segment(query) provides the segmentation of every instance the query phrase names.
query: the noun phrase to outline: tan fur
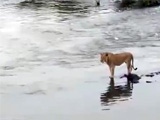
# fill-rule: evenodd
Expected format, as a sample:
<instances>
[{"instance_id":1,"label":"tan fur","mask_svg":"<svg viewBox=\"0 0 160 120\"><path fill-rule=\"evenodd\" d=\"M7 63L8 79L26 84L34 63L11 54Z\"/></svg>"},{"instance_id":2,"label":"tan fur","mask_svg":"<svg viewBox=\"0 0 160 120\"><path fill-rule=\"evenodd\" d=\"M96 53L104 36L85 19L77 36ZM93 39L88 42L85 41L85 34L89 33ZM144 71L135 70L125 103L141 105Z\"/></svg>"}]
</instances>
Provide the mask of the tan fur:
<instances>
[{"instance_id":1,"label":"tan fur","mask_svg":"<svg viewBox=\"0 0 160 120\"><path fill-rule=\"evenodd\" d=\"M109 68L111 75L110 77L113 78L114 76L114 70L116 66L120 66L121 64L126 63L128 72L128 74L130 74L132 70L132 67L135 71L137 68L134 68L134 64L133 66L134 60L133 56L130 52L126 52L114 54L109 52L105 52L107 53L101 53L100 56L101 60L99 60L103 63L105 62L109 67ZM132 64L131 62L132 60Z\"/></svg>"}]
</instances>

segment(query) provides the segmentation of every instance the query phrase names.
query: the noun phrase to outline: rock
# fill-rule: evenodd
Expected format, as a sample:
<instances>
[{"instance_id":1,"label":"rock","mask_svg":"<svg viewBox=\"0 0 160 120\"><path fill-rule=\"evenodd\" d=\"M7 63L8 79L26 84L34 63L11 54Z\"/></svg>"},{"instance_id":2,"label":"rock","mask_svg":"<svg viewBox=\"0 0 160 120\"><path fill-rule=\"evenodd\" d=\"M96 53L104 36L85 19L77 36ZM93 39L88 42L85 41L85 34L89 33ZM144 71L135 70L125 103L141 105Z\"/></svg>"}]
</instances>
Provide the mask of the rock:
<instances>
[{"instance_id":1,"label":"rock","mask_svg":"<svg viewBox=\"0 0 160 120\"><path fill-rule=\"evenodd\" d=\"M152 83L152 81L146 81L146 83Z\"/></svg>"},{"instance_id":2,"label":"rock","mask_svg":"<svg viewBox=\"0 0 160 120\"><path fill-rule=\"evenodd\" d=\"M160 74L160 70L159 72L155 72L156 75L159 75Z\"/></svg>"},{"instance_id":3,"label":"rock","mask_svg":"<svg viewBox=\"0 0 160 120\"><path fill-rule=\"evenodd\" d=\"M144 76L148 77L153 77L155 75L151 74L148 74Z\"/></svg>"},{"instance_id":4,"label":"rock","mask_svg":"<svg viewBox=\"0 0 160 120\"><path fill-rule=\"evenodd\" d=\"M160 0L122 0L117 2L116 0L116 4L118 4L117 7L118 5L119 9L130 8L142 8L146 7L159 6L160 4Z\"/></svg>"}]
</instances>

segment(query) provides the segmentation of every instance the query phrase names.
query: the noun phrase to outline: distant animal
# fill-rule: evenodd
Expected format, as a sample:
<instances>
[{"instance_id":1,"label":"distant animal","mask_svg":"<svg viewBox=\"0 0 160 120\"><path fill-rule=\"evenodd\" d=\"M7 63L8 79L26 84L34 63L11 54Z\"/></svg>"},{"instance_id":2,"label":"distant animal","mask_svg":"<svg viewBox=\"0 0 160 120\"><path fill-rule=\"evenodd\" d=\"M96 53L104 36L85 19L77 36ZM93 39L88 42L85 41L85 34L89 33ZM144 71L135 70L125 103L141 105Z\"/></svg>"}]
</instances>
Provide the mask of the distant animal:
<instances>
[{"instance_id":1,"label":"distant animal","mask_svg":"<svg viewBox=\"0 0 160 120\"><path fill-rule=\"evenodd\" d=\"M96 1L96 5L99 6L100 6L100 0L97 1L97 0Z\"/></svg>"},{"instance_id":2,"label":"distant animal","mask_svg":"<svg viewBox=\"0 0 160 120\"><path fill-rule=\"evenodd\" d=\"M104 53L100 53L100 60L102 63L106 63L109 67L110 73L111 73L110 78L114 78L114 71L116 66L120 66L121 64L126 63L128 72L128 75L131 74L132 70L132 68L135 70L137 70L137 68L134 68L134 58L132 54L133 53L127 52L117 53L115 54L110 52L106 52Z\"/></svg>"}]
</instances>

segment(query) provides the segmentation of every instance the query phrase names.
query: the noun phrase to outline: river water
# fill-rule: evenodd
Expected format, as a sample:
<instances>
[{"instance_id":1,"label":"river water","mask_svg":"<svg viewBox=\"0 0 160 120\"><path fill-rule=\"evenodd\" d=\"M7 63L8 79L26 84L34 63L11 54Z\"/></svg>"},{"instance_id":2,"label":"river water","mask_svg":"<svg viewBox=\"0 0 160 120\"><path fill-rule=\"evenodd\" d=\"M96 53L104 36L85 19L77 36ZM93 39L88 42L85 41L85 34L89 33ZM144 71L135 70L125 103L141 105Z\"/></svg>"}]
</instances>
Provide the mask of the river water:
<instances>
[{"instance_id":1,"label":"river water","mask_svg":"<svg viewBox=\"0 0 160 120\"><path fill-rule=\"evenodd\" d=\"M133 89L130 89L126 82L126 79L120 79L120 76L127 72L125 64L116 68L115 75L115 84L109 80L109 72L106 65L100 63L99 57L99 53L106 51L117 52L127 51L132 52L135 58L135 65L139 69L133 72L139 75L146 74L153 72L159 71L160 67L160 7L122 11L118 11L115 7L113 1L101 0L101 7L95 7L95 0L80 0L64 2L56 1L42 1L36 4L28 3L20 3L22 0L0 0L0 88L0 120L76 120L104 120L108 119L113 120L126 120L130 119L143 120L160 119L159 110L160 112L160 81L160 77L156 76L152 78L143 77L138 84L134 84ZM147 84L146 80L154 81L152 84Z\"/></svg>"}]
</instances>

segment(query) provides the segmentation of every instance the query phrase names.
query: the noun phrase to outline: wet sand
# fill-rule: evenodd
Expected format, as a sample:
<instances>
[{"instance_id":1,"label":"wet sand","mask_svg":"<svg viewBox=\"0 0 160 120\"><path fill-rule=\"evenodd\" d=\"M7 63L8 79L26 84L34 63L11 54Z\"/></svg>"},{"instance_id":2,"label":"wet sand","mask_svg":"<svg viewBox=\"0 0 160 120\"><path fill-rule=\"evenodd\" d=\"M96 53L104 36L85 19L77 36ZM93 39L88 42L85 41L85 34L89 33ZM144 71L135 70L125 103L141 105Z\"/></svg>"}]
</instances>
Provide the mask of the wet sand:
<instances>
[{"instance_id":1,"label":"wet sand","mask_svg":"<svg viewBox=\"0 0 160 120\"><path fill-rule=\"evenodd\" d=\"M159 114L160 106L160 96L159 92L160 82L159 80L160 76L148 77L142 77L137 84L133 84L133 88L127 85L127 78L120 79L120 76L123 75L124 70L125 66L116 69L123 71L122 73L117 71L117 75L115 78L114 83L110 81L106 73L106 69L101 66L85 69L73 69L69 71L66 69L58 68L54 68L57 70L53 72L53 67L49 69L51 67L46 67L42 66L35 70L30 71L30 73L22 74L18 75L15 77L1 77L1 83L0 87L1 95L1 119L4 120L12 119L31 120L42 120L46 119L67 120L81 119L88 120L94 120L99 119L103 120L108 119L114 120L125 119L123 120L132 119L130 120L136 119L140 120L144 119L147 120L156 119L160 118ZM67 74L57 76L60 70ZM139 66L139 71L133 72L138 74L141 69ZM147 80L152 81L152 83L146 83Z\"/></svg>"}]
</instances>

